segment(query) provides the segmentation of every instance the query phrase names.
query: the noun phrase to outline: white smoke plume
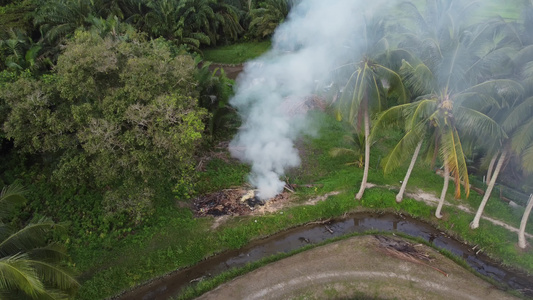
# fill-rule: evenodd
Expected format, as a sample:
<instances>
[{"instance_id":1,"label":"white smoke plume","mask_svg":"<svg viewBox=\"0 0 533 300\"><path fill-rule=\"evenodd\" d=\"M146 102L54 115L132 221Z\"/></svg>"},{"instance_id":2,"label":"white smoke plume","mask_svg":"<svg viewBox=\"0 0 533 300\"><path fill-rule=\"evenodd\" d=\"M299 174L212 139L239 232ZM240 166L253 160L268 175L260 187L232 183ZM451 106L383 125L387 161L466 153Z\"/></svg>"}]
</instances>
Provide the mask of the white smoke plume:
<instances>
[{"instance_id":1,"label":"white smoke plume","mask_svg":"<svg viewBox=\"0 0 533 300\"><path fill-rule=\"evenodd\" d=\"M230 100L230 104L238 110L243 120L243 125L230 145L231 154L252 166L249 182L258 189L258 198L265 200L272 198L283 190L284 182L279 179L288 168L299 166L300 160L294 141L298 136L312 126L305 118L305 110L299 112L295 108L316 90L317 84L327 82L330 72L353 55L354 42L363 38L353 36L357 29L364 25L364 16L372 13L372 8L383 9L384 1L342 0L304 0L292 9L287 19L277 30L273 38L271 51L259 58L246 64L237 81L235 96Z\"/></svg>"}]
</instances>

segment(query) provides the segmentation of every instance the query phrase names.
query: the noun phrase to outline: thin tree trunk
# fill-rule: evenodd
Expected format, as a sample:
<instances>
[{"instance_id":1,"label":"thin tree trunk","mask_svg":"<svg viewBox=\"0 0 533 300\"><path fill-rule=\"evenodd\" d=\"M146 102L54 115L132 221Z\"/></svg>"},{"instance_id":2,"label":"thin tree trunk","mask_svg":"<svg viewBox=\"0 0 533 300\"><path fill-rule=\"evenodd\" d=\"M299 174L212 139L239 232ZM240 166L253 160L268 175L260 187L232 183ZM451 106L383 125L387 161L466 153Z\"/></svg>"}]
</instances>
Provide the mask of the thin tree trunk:
<instances>
[{"instance_id":1,"label":"thin tree trunk","mask_svg":"<svg viewBox=\"0 0 533 300\"><path fill-rule=\"evenodd\" d=\"M488 167L486 178L486 183L490 182L492 173L494 166L495 163L498 155L498 153L496 153L492 158Z\"/></svg>"},{"instance_id":2,"label":"thin tree trunk","mask_svg":"<svg viewBox=\"0 0 533 300\"><path fill-rule=\"evenodd\" d=\"M521 221L518 237L518 245L521 249L525 249L527 245L527 243L525 237L525 230L528 219L529 216L533 207L533 194L531 194L528 201L526 208Z\"/></svg>"},{"instance_id":3,"label":"thin tree trunk","mask_svg":"<svg viewBox=\"0 0 533 300\"><path fill-rule=\"evenodd\" d=\"M436 160L438 153L438 135L435 135L435 142L434 151L431 163L430 168L431 171L435 171L435 166Z\"/></svg>"},{"instance_id":4,"label":"thin tree trunk","mask_svg":"<svg viewBox=\"0 0 533 300\"><path fill-rule=\"evenodd\" d=\"M443 187L439 201L435 214L436 218L440 219L443 217L441 213L442 208L444 203L449 183L449 166L447 162L445 160L444 171L444 182Z\"/></svg>"},{"instance_id":5,"label":"thin tree trunk","mask_svg":"<svg viewBox=\"0 0 533 300\"><path fill-rule=\"evenodd\" d=\"M365 98L364 108L363 106L364 112L364 121L365 143L365 161L363 178L361 184L359 192L358 192L355 197L356 201L361 199L363 195L365 190L368 177L369 168L370 162L369 160L370 156L370 146L368 138L370 133L369 132L370 128L368 112L368 106L367 101Z\"/></svg>"},{"instance_id":6,"label":"thin tree trunk","mask_svg":"<svg viewBox=\"0 0 533 300\"><path fill-rule=\"evenodd\" d=\"M410 175L413 169L417 159L419 152L421 148L422 144L422 139L418 144L416 148L412 157L412 159L406 174L399 192L396 196L396 202L399 203L403 200L403 195L405 191Z\"/></svg>"},{"instance_id":7,"label":"thin tree trunk","mask_svg":"<svg viewBox=\"0 0 533 300\"><path fill-rule=\"evenodd\" d=\"M490 196L502 166L507 154L507 150L504 150L501 155L499 159L493 174L492 173L491 180L485 192L485 193L481 203L476 213L474 220L470 223L470 227L471 229L475 229L479 227L479 222L485 206Z\"/></svg>"}]
</instances>

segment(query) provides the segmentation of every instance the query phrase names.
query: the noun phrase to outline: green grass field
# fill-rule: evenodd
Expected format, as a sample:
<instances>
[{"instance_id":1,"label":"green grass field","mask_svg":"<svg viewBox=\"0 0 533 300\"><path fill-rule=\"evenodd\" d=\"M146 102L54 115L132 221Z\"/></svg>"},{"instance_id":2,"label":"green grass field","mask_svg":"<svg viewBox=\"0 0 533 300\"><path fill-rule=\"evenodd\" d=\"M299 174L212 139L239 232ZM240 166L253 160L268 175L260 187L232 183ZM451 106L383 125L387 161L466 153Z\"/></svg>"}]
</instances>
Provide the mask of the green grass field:
<instances>
[{"instance_id":1,"label":"green grass field","mask_svg":"<svg viewBox=\"0 0 533 300\"><path fill-rule=\"evenodd\" d=\"M493 17L498 15L505 19L510 20L515 20L519 18L522 10L521 8L525 0L509 0L505 1L499 0L484 0L482 1L477 1L476 20L489 17ZM426 0L412 0L412 2L423 10L424 5L425 7Z\"/></svg>"},{"instance_id":2,"label":"green grass field","mask_svg":"<svg viewBox=\"0 0 533 300\"><path fill-rule=\"evenodd\" d=\"M230 64L238 64L243 63L249 60L259 56L269 50L271 46L271 41L263 41L261 42L245 42L219 47L202 49L203 55L204 60L213 62L217 63Z\"/></svg>"}]
</instances>

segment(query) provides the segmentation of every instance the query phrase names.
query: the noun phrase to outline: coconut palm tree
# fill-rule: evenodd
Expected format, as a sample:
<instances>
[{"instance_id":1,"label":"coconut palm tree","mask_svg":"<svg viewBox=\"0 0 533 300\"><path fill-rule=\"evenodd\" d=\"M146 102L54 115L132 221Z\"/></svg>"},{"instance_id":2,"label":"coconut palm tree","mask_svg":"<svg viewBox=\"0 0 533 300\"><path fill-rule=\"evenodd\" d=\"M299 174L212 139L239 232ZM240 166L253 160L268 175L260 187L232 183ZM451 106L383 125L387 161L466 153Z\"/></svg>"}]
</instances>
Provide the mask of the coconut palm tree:
<instances>
[{"instance_id":1,"label":"coconut palm tree","mask_svg":"<svg viewBox=\"0 0 533 300\"><path fill-rule=\"evenodd\" d=\"M217 23L217 28L218 40L223 39L235 41L239 38L244 31L244 28L240 25L240 20L243 15L236 6L231 5L227 3L223 0L217 0L212 2L211 6L214 12Z\"/></svg>"},{"instance_id":2,"label":"coconut palm tree","mask_svg":"<svg viewBox=\"0 0 533 300\"><path fill-rule=\"evenodd\" d=\"M487 175L488 185L483 198L470 225L472 229L478 228L482 213L489 199L497 179L507 160L513 158L518 162L517 166L527 174L533 174L533 88L530 87L533 82L533 66L530 62L533 54L533 36L528 28L528 24L533 24L533 3L529 2L524 11L524 16L522 22L512 24L514 29L513 33L517 33L514 37L519 44L520 48L515 54L510 65L514 66L513 74L522 84L523 88L520 97L513 96L503 97L499 102L497 107L491 106L492 110L487 113L494 115L494 119L498 120L506 136L495 144L500 147L494 149L494 146L489 150L487 155L491 157L491 162L498 160L494 172L490 166Z\"/></svg>"},{"instance_id":3,"label":"coconut palm tree","mask_svg":"<svg viewBox=\"0 0 533 300\"><path fill-rule=\"evenodd\" d=\"M518 160L518 165L527 173L533 173L533 165L530 161L533 157L533 134L531 133L533 130L533 96L518 103L511 98L511 103L503 103L502 107L495 108L494 118L501 125L502 134L497 136L499 139L492 139L493 146L488 150L487 156L492 157L491 161L497 161L494 171L490 175L490 179L482 201L470 226L473 230L479 227L479 222L485 206L489 199L497 179L506 162L513 157Z\"/></svg>"},{"instance_id":4,"label":"coconut palm tree","mask_svg":"<svg viewBox=\"0 0 533 300\"><path fill-rule=\"evenodd\" d=\"M0 34L0 65L0 69L22 70L23 69L37 66L39 62L38 57L39 52L43 45L39 43L34 43L32 39L23 31L19 29L11 29Z\"/></svg>"},{"instance_id":5,"label":"coconut palm tree","mask_svg":"<svg viewBox=\"0 0 533 300\"><path fill-rule=\"evenodd\" d=\"M370 140L373 141L376 135L380 133L386 126L386 124L398 122L400 120L404 121L405 134L402 138L389 154L382 160L382 166L385 174L389 173L396 168L406 159L408 154L413 153L408 169L402 183L400 190L396 196L396 202L401 202L411 173L413 169L423 144L427 128L425 122L429 122L428 117L423 115L426 110L422 107L428 105L427 101L419 100L412 103L394 106L380 114L372 130Z\"/></svg>"},{"instance_id":6,"label":"coconut palm tree","mask_svg":"<svg viewBox=\"0 0 533 300\"><path fill-rule=\"evenodd\" d=\"M403 62L400 72L409 91L415 96L419 95L418 100L411 105L391 109L388 113L382 115L382 120L386 120L402 111L407 120L406 135L384 161L384 170L389 171L407 157L403 153L413 153L410 166L397 196L397 201L401 201L410 173L418 155L423 140L429 140L428 148L433 148L435 155L439 152L444 165L444 184L436 214L439 219L448 184L449 171L455 177L456 197L460 197L460 183L463 182L468 196L468 177L462 144L459 133L463 127L463 135L467 132L502 132L497 130L498 126L490 117L463 104L469 102L495 101L491 88L509 85L517 87L509 82L488 79L508 61L508 42L500 33L504 27L502 22L491 22L466 26L461 18L467 16L472 4L459 1L450 1L428 0L425 13L421 13L413 3L403 3L402 7L409 17L413 26L396 26L402 29L400 45L418 58L409 63ZM479 124L472 124L473 119Z\"/></svg>"},{"instance_id":7,"label":"coconut palm tree","mask_svg":"<svg viewBox=\"0 0 533 300\"><path fill-rule=\"evenodd\" d=\"M519 238L518 245L521 249L525 249L527 245L526 239L525 236L525 230L529 216L533 207L533 194L531 194L527 203L521 222L518 235L519 235Z\"/></svg>"},{"instance_id":8,"label":"coconut palm tree","mask_svg":"<svg viewBox=\"0 0 533 300\"><path fill-rule=\"evenodd\" d=\"M389 52L385 28L385 21L382 19L374 19L367 22L362 29L361 35L365 37L364 46L355 49L355 57L361 60L346 65L340 68L345 72L351 72L343 90L339 103L338 115L340 118L340 111L344 114L349 123L356 126L360 131L362 126L365 138L365 154L364 171L359 192L354 196L358 200L362 199L367 183L370 161L370 116L371 110L376 111L381 111L388 106L387 99L392 94L402 103L406 101L407 97L400 75L380 62L381 61L386 62L388 58L393 57Z\"/></svg>"},{"instance_id":9,"label":"coconut palm tree","mask_svg":"<svg viewBox=\"0 0 533 300\"><path fill-rule=\"evenodd\" d=\"M150 10L144 17L147 31L154 37L163 37L170 40L174 38L179 30L182 30L183 24L179 23L183 21L179 18L181 6L179 0L163 0L159 1L149 1L147 4Z\"/></svg>"},{"instance_id":10,"label":"coconut palm tree","mask_svg":"<svg viewBox=\"0 0 533 300\"><path fill-rule=\"evenodd\" d=\"M506 161L513 157L518 161L517 166L522 169L525 174L533 174L533 96L522 100L517 100L512 98L506 103L502 103L502 107L497 108L494 117L501 125L502 131L505 133L500 140L495 143L496 149L492 148L487 154L493 156L492 160L497 160L496 166L492 174L483 198L477 211L474 219L470 225L473 230L479 227L479 222L485 206L489 199L499 174L502 170Z\"/></svg>"},{"instance_id":11,"label":"coconut palm tree","mask_svg":"<svg viewBox=\"0 0 533 300\"><path fill-rule=\"evenodd\" d=\"M344 156L348 156L353 158L354 160L345 164L351 166L356 166L359 168L364 168L363 158L364 160L365 142L365 137L363 133L353 124L351 124L351 130L350 134L343 137L345 142L349 147L336 147L331 149L329 153L333 157Z\"/></svg>"},{"instance_id":12,"label":"coconut palm tree","mask_svg":"<svg viewBox=\"0 0 533 300\"><path fill-rule=\"evenodd\" d=\"M46 42L53 45L59 44L60 40L73 33L77 28L89 26L87 18L91 15L95 15L95 9L91 0L50 0L41 5L35 13L34 22L36 26L39 26L41 34Z\"/></svg>"},{"instance_id":13,"label":"coconut palm tree","mask_svg":"<svg viewBox=\"0 0 533 300\"><path fill-rule=\"evenodd\" d=\"M64 229L63 227L47 219L41 219L30 223L20 230L15 230L10 226L4 223L0 223L0 274L2 274L0 282L0 294L7 299L65 299L74 292L78 285L74 278L58 264L67 257L65 249L57 243L51 242L50 232ZM4 187L0 193L0 217L3 222L17 207L26 201L22 195L23 189L17 185Z\"/></svg>"},{"instance_id":14,"label":"coconut palm tree","mask_svg":"<svg viewBox=\"0 0 533 300\"><path fill-rule=\"evenodd\" d=\"M291 0L267 0L258 4L260 6L250 11L251 21L249 25L249 30L255 38L265 38L272 35L279 24L283 22L287 16L293 4Z\"/></svg>"},{"instance_id":15,"label":"coconut palm tree","mask_svg":"<svg viewBox=\"0 0 533 300\"><path fill-rule=\"evenodd\" d=\"M430 102L417 98L435 90L435 85L431 71L422 63L419 60L415 70L406 60L402 60L402 64L399 73L403 79L409 99L417 99L411 103L397 105L390 108L380 114L375 122L370 139L374 140L376 136L387 126L392 125L399 126L401 122L406 133L399 142L387 156L382 161L382 166L386 174L399 167L402 161L406 160L409 154L413 153L409 167L403 181L399 192L396 197L397 203L401 202L411 173L413 169L423 144L426 134L430 134L426 131L434 126L426 127L431 110L427 110ZM417 59L408 54L411 61Z\"/></svg>"},{"instance_id":16,"label":"coconut palm tree","mask_svg":"<svg viewBox=\"0 0 533 300\"><path fill-rule=\"evenodd\" d=\"M216 15L211 6L213 2L210 0L181 0L180 3L181 8L179 17L183 19L184 25L181 30L202 33L208 37L209 37L209 41L208 45L215 45L218 39L217 32L217 27L218 27Z\"/></svg>"},{"instance_id":17,"label":"coconut palm tree","mask_svg":"<svg viewBox=\"0 0 533 300\"><path fill-rule=\"evenodd\" d=\"M225 38L232 40L236 40L243 31L240 22L238 10L234 6L227 4L220 0L162 0L147 2L150 10L145 16L145 24L152 36L157 37L161 36L177 43L189 45L194 50L198 52L200 45L215 45L220 39Z\"/></svg>"}]
</instances>

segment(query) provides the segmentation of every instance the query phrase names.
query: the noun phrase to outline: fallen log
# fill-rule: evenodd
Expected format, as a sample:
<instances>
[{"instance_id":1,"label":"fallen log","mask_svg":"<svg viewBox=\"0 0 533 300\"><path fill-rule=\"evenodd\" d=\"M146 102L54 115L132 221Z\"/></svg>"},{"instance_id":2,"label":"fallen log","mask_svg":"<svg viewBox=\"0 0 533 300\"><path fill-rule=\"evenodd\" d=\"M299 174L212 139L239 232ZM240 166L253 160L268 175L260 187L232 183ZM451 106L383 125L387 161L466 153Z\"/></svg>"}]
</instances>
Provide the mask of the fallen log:
<instances>
[{"instance_id":1,"label":"fallen log","mask_svg":"<svg viewBox=\"0 0 533 300\"><path fill-rule=\"evenodd\" d=\"M504 197L506 196L501 196L500 199L508 204L512 201L511 199Z\"/></svg>"},{"instance_id":2,"label":"fallen log","mask_svg":"<svg viewBox=\"0 0 533 300\"><path fill-rule=\"evenodd\" d=\"M286 184L284 187L284 189L292 193L294 193L296 192L292 189Z\"/></svg>"},{"instance_id":3,"label":"fallen log","mask_svg":"<svg viewBox=\"0 0 533 300\"><path fill-rule=\"evenodd\" d=\"M331 219L330 217L329 219L316 221L306 223L305 226L310 225L319 224L323 224L328 223L332 220Z\"/></svg>"},{"instance_id":4,"label":"fallen log","mask_svg":"<svg viewBox=\"0 0 533 300\"><path fill-rule=\"evenodd\" d=\"M485 191L479 188L473 186L469 187L476 192L481 195L484 195L485 193Z\"/></svg>"},{"instance_id":5,"label":"fallen log","mask_svg":"<svg viewBox=\"0 0 533 300\"><path fill-rule=\"evenodd\" d=\"M429 262L433 260L428 254L422 253L416 249L411 244L407 242L386 237L382 236L376 235L374 236L379 242L382 250L389 255L400 259L423 265L431 268L439 272L448 278L449 275L445 272L420 260L425 260Z\"/></svg>"}]
</instances>

